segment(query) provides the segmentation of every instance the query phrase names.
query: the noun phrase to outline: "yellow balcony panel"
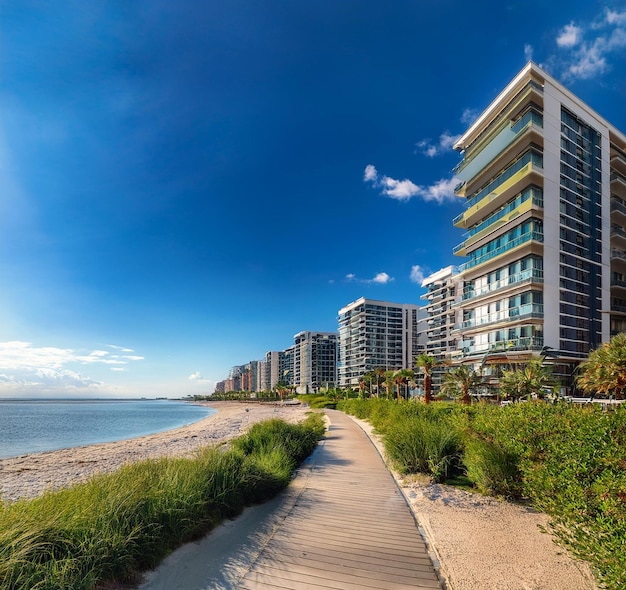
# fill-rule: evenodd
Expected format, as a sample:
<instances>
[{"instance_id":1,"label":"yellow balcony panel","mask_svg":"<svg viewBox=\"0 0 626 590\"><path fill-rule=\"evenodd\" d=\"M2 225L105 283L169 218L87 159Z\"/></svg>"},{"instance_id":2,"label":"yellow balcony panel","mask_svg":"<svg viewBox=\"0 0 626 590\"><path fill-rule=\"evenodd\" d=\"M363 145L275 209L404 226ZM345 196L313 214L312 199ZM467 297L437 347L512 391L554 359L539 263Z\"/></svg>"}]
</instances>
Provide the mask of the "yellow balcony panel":
<instances>
[{"instance_id":1,"label":"yellow balcony panel","mask_svg":"<svg viewBox=\"0 0 626 590\"><path fill-rule=\"evenodd\" d=\"M514 194L521 191L524 187L530 184L541 185L543 177L542 173L543 169L531 162L529 162L502 184L478 202L466 210L463 215L463 222L465 227L469 227L488 216L493 211L504 204Z\"/></svg>"},{"instance_id":2,"label":"yellow balcony panel","mask_svg":"<svg viewBox=\"0 0 626 590\"><path fill-rule=\"evenodd\" d=\"M503 217L495 221L487 227L470 237L464 242L464 246L466 249L475 244L490 234L494 232L511 221L521 216L526 213L530 212L533 208L540 209L539 205L534 205L531 197L528 200L520 205Z\"/></svg>"}]
</instances>

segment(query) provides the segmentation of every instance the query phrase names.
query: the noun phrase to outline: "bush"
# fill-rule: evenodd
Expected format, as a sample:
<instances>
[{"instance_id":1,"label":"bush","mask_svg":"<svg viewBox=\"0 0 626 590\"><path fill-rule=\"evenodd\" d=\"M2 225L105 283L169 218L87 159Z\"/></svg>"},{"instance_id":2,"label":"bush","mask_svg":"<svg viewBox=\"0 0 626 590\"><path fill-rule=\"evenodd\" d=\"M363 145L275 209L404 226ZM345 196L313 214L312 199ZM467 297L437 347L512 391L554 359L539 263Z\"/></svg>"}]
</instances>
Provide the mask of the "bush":
<instances>
[{"instance_id":1,"label":"bush","mask_svg":"<svg viewBox=\"0 0 626 590\"><path fill-rule=\"evenodd\" d=\"M502 496L512 499L517 499L521 497L521 475L518 468L518 458L492 442L474 438L466 441L464 448L462 461L466 469L467 476L474 484L482 494Z\"/></svg>"}]
</instances>

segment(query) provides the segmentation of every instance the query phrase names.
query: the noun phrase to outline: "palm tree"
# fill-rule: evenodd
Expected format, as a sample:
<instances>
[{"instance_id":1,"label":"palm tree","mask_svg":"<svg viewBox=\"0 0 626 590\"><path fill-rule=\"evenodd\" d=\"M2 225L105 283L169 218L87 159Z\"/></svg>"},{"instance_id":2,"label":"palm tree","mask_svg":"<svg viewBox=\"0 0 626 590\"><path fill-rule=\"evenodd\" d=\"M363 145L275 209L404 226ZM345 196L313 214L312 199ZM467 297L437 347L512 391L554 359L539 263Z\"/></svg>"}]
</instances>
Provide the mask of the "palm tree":
<instances>
[{"instance_id":1,"label":"palm tree","mask_svg":"<svg viewBox=\"0 0 626 590\"><path fill-rule=\"evenodd\" d=\"M482 383L482 378L481 374L465 365L461 365L456 368L449 371L445 374L441 388L442 392L450 394L455 397L461 397L461 402L468 406L471 402L470 394L474 390Z\"/></svg>"},{"instance_id":2,"label":"palm tree","mask_svg":"<svg viewBox=\"0 0 626 590\"><path fill-rule=\"evenodd\" d=\"M524 367L516 370L504 370L500 381L500 390L505 398L509 398L513 401L517 401L525 397L529 398L533 394L543 398L543 391L545 387L551 387L556 384L552 374L551 368L543 365L543 358L539 357L535 357L530 359Z\"/></svg>"},{"instance_id":3,"label":"palm tree","mask_svg":"<svg viewBox=\"0 0 626 590\"><path fill-rule=\"evenodd\" d=\"M408 398L408 384L409 380L413 377L413 371L406 369L402 369L394 372L393 380L396 385L397 391L397 397L400 401L401 393L401 387L404 385L406 389L406 398Z\"/></svg>"},{"instance_id":4,"label":"palm tree","mask_svg":"<svg viewBox=\"0 0 626 590\"><path fill-rule=\"evenodd\" d=\"M577 379L577 385L583 392L591 394L597 393L601 395L618 399L626 399L626 334L620 332L607 343L590 353L588 360L580 366L580 373Z\"/></svg>"},{"instance_id":5,"label":"palm tree","mask_svg":"<svg viewBox=\"0 0 626 590\"><path fill-rule=\"evenodd\" d=\"M425 353L421 353L415 359L417 367L420 369L424 376L424 403L428 404L431 402L432 382L432 369L440 364L434 357Z\"/></svg>"}]
</instances>

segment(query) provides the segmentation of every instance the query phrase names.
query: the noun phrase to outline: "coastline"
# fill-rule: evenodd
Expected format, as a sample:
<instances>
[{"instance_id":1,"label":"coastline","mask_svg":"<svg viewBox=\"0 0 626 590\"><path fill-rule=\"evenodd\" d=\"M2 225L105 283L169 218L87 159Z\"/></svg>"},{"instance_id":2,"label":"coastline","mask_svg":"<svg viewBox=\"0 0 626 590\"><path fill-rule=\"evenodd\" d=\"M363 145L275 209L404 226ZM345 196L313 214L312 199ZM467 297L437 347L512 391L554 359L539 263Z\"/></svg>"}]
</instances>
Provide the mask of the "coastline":
<instances>
[{"instance_id":1,"label":"coastline","mask_svg":"<svg viewBox=\"0 0 626 590\"><path fill-rule=\"evenodd\" d=\"M49 490L59 489L88 479L93 475L115 471L127 463L156 458L190 456L201 447L226 441L237 436L253 423L274 418L279 418L292 422L303 420L308 409L300 405L264 405L251 403L211 401L193 403L214 408L217 412L191 424L175 429L124 440L24 455L15 457L0 459L0 497L4 502L36 497Z\"/></svg>"}]
</instances>

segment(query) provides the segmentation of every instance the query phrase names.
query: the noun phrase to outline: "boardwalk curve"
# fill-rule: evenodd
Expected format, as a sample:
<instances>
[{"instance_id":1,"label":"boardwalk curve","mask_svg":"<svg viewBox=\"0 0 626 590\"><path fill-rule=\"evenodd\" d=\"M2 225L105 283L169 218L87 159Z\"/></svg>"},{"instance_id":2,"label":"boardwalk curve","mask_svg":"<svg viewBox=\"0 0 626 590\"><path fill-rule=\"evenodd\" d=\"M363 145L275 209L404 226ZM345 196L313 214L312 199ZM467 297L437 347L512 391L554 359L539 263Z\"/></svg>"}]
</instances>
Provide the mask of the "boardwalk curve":
<instances>
[{"instance_id":1,"label":"boardwalk curve","mask_svg":"<svg viewBox=\"0 0 626 590\"><path fill-rule=\"evenodd\" d=\"M330 429L314 453L302 466L287 492L267 506L267 517L261 518L247 511L241 519L252 519L248 526L237 532L237 520L231 530L227 527L190 548L182 555L172 557L140 590L238 589L243 590L391 590L442 589L412 513L403 495L370 439L354 421L340 412L328 411ZM238 534L241 542L237 547L232 541Z\"/></svg>"}]
</instances>

